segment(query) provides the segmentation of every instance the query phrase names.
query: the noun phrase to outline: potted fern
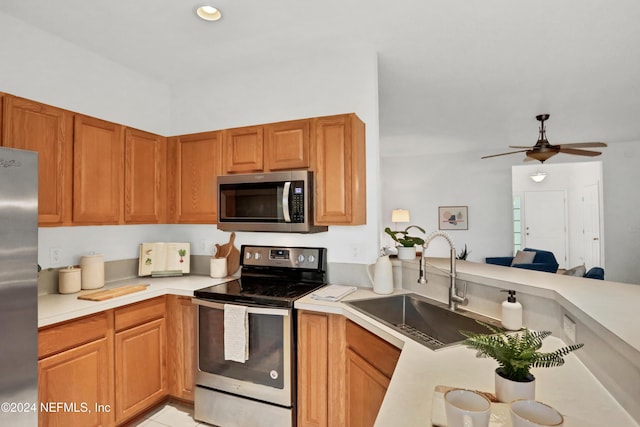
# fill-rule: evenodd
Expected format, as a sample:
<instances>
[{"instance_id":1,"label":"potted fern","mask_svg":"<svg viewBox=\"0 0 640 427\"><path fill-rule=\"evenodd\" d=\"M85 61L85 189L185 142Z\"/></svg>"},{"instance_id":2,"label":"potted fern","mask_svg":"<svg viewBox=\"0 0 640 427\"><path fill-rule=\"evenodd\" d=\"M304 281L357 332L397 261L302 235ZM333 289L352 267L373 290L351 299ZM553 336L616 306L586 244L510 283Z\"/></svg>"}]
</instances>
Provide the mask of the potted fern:
<instances>
[{"instance_id":1,"label":"potted fern","mask_svg":"<svg viewBox=\"0 0 640 427\"><path fill-rule=\"evenodd\" d=\"M412 225L401 231L393 231L387 226L384 231L397 243L398 255L398 259L409 260L413 260L416 256L416 250L415 245L424 245L424 238L409 235L409 229L415 228L424 234L425 230L421 227L416 225Z\"/></svg>"},{"instance_id":2,"label":"potted fern","mask_svg":"<svg viewBox=\"0 0 640 427\"><path fill-rule=\"evenodd\" d=\"M489 357L495 359L499 365L495 372L495 390L497 399L502 402L509 402L516 399L535 399L535 377L530 373L531 368L560 366L564 364L564 357L571 352L583 347L583 343L566 346L549 353L539 352L543 339L551 335L551 331L532 331L525 328L522 332L508 334L485 323L479 322L490 330L492 334L473 333L466 331L460 331L466 338L462 344L477 350L477 357Z\"/></svg>"}]
</instances>

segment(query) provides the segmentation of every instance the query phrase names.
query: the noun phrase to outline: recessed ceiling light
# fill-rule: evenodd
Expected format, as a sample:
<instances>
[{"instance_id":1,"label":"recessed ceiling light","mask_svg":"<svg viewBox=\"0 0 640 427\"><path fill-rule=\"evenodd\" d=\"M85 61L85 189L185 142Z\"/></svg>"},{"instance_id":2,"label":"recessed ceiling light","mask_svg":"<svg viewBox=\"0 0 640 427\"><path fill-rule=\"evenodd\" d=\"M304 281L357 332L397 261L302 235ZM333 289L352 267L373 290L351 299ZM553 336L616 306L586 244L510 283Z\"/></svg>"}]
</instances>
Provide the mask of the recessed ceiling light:
<instances>
[{"instance_id":1,"label":"recessed ceiling light","mask_svg":"<svg viewBox=\"0 0 640 427\"><path fill-rule=\"evenodd\" d=\"M204 6L199 6L196 10L196 14L202 19L208 21L215 21L219 20L222 16L220 11L216 8L212 6L206 5L202 5Z\"/></svg>"}]
</instances>

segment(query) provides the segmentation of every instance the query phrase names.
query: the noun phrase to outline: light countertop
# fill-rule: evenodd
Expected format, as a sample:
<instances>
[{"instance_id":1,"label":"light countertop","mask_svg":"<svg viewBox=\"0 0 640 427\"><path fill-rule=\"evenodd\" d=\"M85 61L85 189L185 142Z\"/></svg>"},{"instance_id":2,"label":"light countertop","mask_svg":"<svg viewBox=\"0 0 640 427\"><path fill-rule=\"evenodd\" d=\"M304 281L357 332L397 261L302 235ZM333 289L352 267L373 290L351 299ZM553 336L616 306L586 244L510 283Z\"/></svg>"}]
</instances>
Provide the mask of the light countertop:
<instances>
[{"instance_id":1,"label":"light countertop","mask_svg":"<svg viewBox=\"0 0 640 427\"><path fill-rule=\"evenodd\" d=\"M377 426L430 426L431 408L435 385L444 385L493 391L493 377L496 364L492 359L476 359L474 351L461 346L456 346L437 351L432 351L344 304L318 301L307 296L295 302L296 308L344 315L351 320L400 348L402 352L376 423ZM579 280L568 276L554 275L551 283L547 274L525 270L465 262L458 262L458 279L476 281L482 277L481 283L499 288L510 288L555 300L565 306L570 305L577 308L640 352L640 319L633 316L640 301L640 286L598 281ZM604 426L640 427L573 353L565 357L566 363L563 367L533 370L537 380L536 398L555 407L566 416L565 427L600 427ZM63 295L59 294L41 295L38 299L38 326L41 327L167 294L191 296L195 290L227 281L235 278L215 279L205 276L189 275L182 277L154 278L133 278L110 283L98 290L81 291L85 293L127 285L146 283L150 286L146 290L100 302L77 300L78 294ZM359 288L356 292L346 297L344 301L364 298L379 297L369 288ZM565 345L558 337L549 337L544 342L551 350ZM447 270L448 259L429 259L433 263ZM393 293L401 293L407 291L397 290Z\"/></svg>"},{"instance_id":2,"label":"light countertop","mask_svg":"<svg viewBox=\"0 0 640 427\"><path fill-rule=\"evenodd\" d=\"M38 296L38 328L122 306L167 294L193 296L193 292L198 289L226 282L236 278L231 276L223 279L216 279L206 276L189 275L180 277L165 277L161 278L139 277L107 283L102 289L84 290L79 293L69 294L47 294ZM105 290L127 285L136 285L139 284L149 284L148 289L99 302L95 301L79 300L78 295Z\"/></svg>"},{"instance_id":3,"label":"light countertop","mask_svg":"<svg viewBox=\"0 0 640 427\"><path fill-rule=\"evenodd\" d=\"M430 426L434 389L438 384L494 392L494 371L498 364L491 359L479 359L475 357L475 352L463 346L456 346L433 351L396 332L392 329L344 304L318 301L307 296L296 302L296 308L344 315L349 319L378 335L402 349L401 354L375 425L379 427L394 426ZM534 369L533 373L536 377L536 398L556 408L566 416L565 427L600 427L605 426L628 427L639 427L633 419L581 362L573 353L565 357L566 363L563 367ZM379 297L370 290L360 289L346 297L342 301ZM550 351L565 345L561 340L555 337L548 337L543 348Z\"/></svg>"}]
</instances>

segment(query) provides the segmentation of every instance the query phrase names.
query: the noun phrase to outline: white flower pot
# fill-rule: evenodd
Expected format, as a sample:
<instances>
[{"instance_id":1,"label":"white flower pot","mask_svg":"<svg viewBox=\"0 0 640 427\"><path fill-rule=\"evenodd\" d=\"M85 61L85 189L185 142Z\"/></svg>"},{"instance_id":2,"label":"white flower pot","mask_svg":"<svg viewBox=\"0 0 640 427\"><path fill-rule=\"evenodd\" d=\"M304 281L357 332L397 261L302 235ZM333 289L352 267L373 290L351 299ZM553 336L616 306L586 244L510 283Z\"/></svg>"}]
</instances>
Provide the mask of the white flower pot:
<instances>
[{"instance_id":1,"label":"white flower pot","mask_svg":"<svg viewBox=\"0 0 640 427\"><path fill-rule=\"evenodd\" d=\"M500 402L507 403L511 402L513 400L520 399L535 400L535 377L531 376L531 380L526 382L519 382L510 380L503 377L498 373L499 367L495 372L495 393L496 397Z\"/></svg>"},{"instance_id":2,"label":"white flower pot","mask_svg":"<svg viewBox=\"0 0 640 427\"><path fill-rule=\"evenodd\" d=\"M414 260L416 257L416 250L415 246L407 247L402 246L398 246L397 248L398 252L398 259L403 260Z\"/></svg>"}]
</instances>

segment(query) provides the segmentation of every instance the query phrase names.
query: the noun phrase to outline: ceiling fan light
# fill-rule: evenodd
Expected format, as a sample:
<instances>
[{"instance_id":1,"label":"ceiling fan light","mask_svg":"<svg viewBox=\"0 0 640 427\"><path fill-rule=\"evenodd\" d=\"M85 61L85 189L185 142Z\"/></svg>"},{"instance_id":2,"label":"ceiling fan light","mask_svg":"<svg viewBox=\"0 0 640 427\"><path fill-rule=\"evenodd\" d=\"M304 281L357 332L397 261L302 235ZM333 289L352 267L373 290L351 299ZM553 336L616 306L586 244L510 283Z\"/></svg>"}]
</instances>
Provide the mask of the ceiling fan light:
<instances>
[{"instance_id":1,"label":"ceiling fan light","mask_svg":"<svg viewBox=\"0 0 640 427\"><path fill-rule=\"evenodd\" d=\"M547 174L546 172L537 171L536 173L532 174L529 176L534 182L539 183L543 181L546 178Z\"/></svg>"},{"instance_id":2,"label":"ceiling fan light","mask_svg":"<svg viewBox=\"0 0 640 427\"><path fill-rule=\"evenodd\" d=\"M531 151L526 153L526 156L542 162L542 163L550 158L556 154L558 153L555 151L547 150L549 151Z\"/></svg>"}]
</instances>

